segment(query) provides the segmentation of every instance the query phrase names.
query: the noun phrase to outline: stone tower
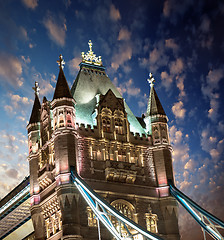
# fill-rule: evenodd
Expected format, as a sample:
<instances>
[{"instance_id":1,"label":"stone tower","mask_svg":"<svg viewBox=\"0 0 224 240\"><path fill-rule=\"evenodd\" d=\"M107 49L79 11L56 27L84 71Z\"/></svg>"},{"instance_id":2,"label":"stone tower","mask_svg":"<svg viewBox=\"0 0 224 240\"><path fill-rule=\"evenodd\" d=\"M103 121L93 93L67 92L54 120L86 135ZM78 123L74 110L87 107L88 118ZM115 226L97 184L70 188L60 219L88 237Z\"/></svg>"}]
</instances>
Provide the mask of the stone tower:
<instances>
[{"instance_id":1,"label":"stone tower","mask_svg":"<svg viewBox=\"0 0 224 240\"><path fill-rule=\"evenodd\" d=\"M70 168L74 167L87 184L105 199L109 203L122 213L148 230L166 239L179 240L179 234L177 218L177 204L173 197L169 196L168 181L173 179L171 148L168 135L167 118L154 88L152 76L150 76L151 87L148 106L145 118L138 118L134 116L122 97L105 72L105 68L102 64L101 57L96 57L92 50L92 44L90 40L89 45L90 49L86 54L82 53L82 60L79 72L70 92L63 70L64 62L61 55L58 62L59 66L59 74L52 102L44 97L41 105L38 96L38 84L35 85L35 99L31 116L27 127L28 133L29 149L31 208L31 213L36 239L98 239L97 222L92 211L87 205L75 186L71 183ZM101 225L101 239L113 239L112 235ZM118 224L114 218L113 222L118 228Z\"/></svg>"}]
</instances>

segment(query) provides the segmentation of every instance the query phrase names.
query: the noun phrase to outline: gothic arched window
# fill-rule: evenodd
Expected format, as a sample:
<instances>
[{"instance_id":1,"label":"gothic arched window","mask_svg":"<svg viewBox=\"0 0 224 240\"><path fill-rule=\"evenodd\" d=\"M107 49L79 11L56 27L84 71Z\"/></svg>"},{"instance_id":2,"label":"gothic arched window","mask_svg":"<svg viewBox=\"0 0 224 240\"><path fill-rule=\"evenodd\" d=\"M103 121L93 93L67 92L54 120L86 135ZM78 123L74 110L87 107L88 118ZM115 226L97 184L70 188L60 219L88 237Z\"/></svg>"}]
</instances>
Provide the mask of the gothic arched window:
<instances>
[{"instance_id":1,"label":"gothic arched window","mask_svg":"<svg viewBox=\"0 0 224 240\"><path fill-rule=\"evenodd\" d=\"M127 201L122 199L120 199L113 201L111 204L114 208L125 216L134 221L137 222L136 215L136 213L135 209L133 205ZM117 221L115 217L111 217L111 220L116 229L121 232L122 236L124 237L128 236L128 233L126 228L121 224ZM128 230L131 231L131 229Z\"/></svg>"},{"instance_id":2,"label":"gothic arched window","mask_svg":"<svg viewBox=\"0 0 224 240\"><path fill-rule=\"evenodd\" d=\"M147 230L153 233L158 233L157 224L158 218L156 214L152 214L151 208L149 211L150 212L145 214L146 222Z\"/></svg>"},{"instance_id":3,"label":"gothic arched window","mask_svg":"<svg viewBox=\"0 0 224 240\"><path fill-rule=\"evenodd\" d=\"M102 121L103 131L106 132L111 132L111 119L109 117L105 116L103 118L102 116Z\"/></svg>"}]
</instances>

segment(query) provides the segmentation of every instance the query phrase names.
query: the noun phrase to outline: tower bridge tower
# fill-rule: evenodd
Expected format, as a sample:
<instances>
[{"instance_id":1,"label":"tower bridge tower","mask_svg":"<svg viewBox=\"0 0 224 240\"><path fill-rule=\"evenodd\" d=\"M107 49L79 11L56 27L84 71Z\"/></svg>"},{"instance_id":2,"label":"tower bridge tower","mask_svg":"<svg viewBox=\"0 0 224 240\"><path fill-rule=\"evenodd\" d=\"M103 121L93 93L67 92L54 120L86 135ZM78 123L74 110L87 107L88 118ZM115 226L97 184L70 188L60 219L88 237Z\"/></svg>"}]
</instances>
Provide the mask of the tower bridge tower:
<instances>
[{"instance_id":1,"label":"tower bridge tower","mask_svg":"<svg viewBox=\"0 0 224 240\"><path fill-rule=\"evenodd\" d=\"M44 97L42 104L40 103L36 84L35 93L35 99L29 123L27 127L28 132L30 173L31 215L34 228L35 239L75 239L79 240L98 239L97 221L92 210L88 207L75 186L71 181L70 167L75 167L77 172L89 186L120 212L143 227L167 240L176 240L180 238L179 233L177 215L177 202L169 195L168 180L173 180L171 148L168 135L167 117L155 91L152 74L149 80L151 86L147 111L144 119L135 117L118 91L109 78L102 63L101 57L96 57L92 49L92 44L90 40L89 44L90 50L86 53L82 53L82 60L79 72L70 91L63 70L64 62L61 55L58 62L59 66L59 73L53 98L51 102ZM114 239L106 228L101 227L101 239ZM112 219L113 224L118 227L117 219ZM125 232L125 228L120 230Z\"/></svg>"}]
</instances>

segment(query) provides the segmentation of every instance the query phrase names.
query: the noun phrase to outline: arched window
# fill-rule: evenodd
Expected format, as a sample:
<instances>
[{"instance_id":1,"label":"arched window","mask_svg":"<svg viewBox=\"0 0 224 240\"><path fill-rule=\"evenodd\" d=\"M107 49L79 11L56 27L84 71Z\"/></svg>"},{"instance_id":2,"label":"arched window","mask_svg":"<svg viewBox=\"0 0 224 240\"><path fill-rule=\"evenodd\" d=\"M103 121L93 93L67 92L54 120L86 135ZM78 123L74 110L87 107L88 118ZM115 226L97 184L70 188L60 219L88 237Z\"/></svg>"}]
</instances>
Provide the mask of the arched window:
<instances>
[{"instance_id":1,"label":"arched window","mask_svg":"<svg viewBox=\"0 0 224 240\"><path fill-rule=\"evenodd\" d=\"M145 214L146 222L147 230L153 233L158 233L157 223L158 219L157 215L156 214L152 214L152 210L150 208L149 213L147 213Z\"/></svg>"},{"instance_id":2,"label":"arched window","mask_svg":"<svg viewBox=\"0 0 224 240\"><path fill-rule=\"evenodd\" d=\"M121 199L120 199L113 201L111 204L114 208L125 216L134 221L137 222L136 216L136 212L134 206L130 203L128 201ZM111 220L116 229L121 232L122 236L123 237L129 236L126 228L121 224L117 221L115 217L111 217ZM131 231L131 229L127 229L130 231Z\"/></svg>"}]
</instances>

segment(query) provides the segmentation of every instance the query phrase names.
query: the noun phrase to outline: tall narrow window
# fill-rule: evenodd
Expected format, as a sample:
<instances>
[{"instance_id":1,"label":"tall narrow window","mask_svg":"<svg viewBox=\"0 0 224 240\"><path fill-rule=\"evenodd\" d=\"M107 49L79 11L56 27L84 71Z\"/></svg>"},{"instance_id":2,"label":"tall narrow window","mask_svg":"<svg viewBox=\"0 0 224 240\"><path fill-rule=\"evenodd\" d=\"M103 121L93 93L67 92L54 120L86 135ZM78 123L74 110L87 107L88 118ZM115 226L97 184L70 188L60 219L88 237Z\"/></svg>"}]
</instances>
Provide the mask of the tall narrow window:
<instances>
[{"instance_id":1,"label":"tall narrow window","mask_svg":"<svg viewBox=\"0 0 224 240\"><path fill-rule=\"evenodd\" d=\"M103 131L106 132L111 132L111 122L109 117L104 116L102 119Z\"/></svg>"},{"instance_id":2,"label":"tall narrow window","mask_svg":"<svg viewBox=\"0 0 224 240\"><path fill-rule=\"evenodd\" d=\"M116 134L123 134L123 123L122 119L119 118L115 118L115 130Z\"/></svg>"},{"instance_id":3,"label":"tall narrow window","mask_svg":"<svg viewBox=\"0 0 224 240\"><path fill-rule=\"evenodd\" d=\"M88 226L93 227L97 227L97 220L95 215L89 206L88 205L87 210L88 222Z\"/></svg>"},{"instance_id":4,"label":"tall narrow window","mask_svg":"<svg viewBox=\"0 0 224 240\"><path fill-rule=\"evenodd\" d=\"M145 214L146 220L146 222L147 230L151 232L156 233L158 232L157 225L158 218L156 214L152 214L151 208L149 211L150 212Z\"/></svg>"}]
</instances>

